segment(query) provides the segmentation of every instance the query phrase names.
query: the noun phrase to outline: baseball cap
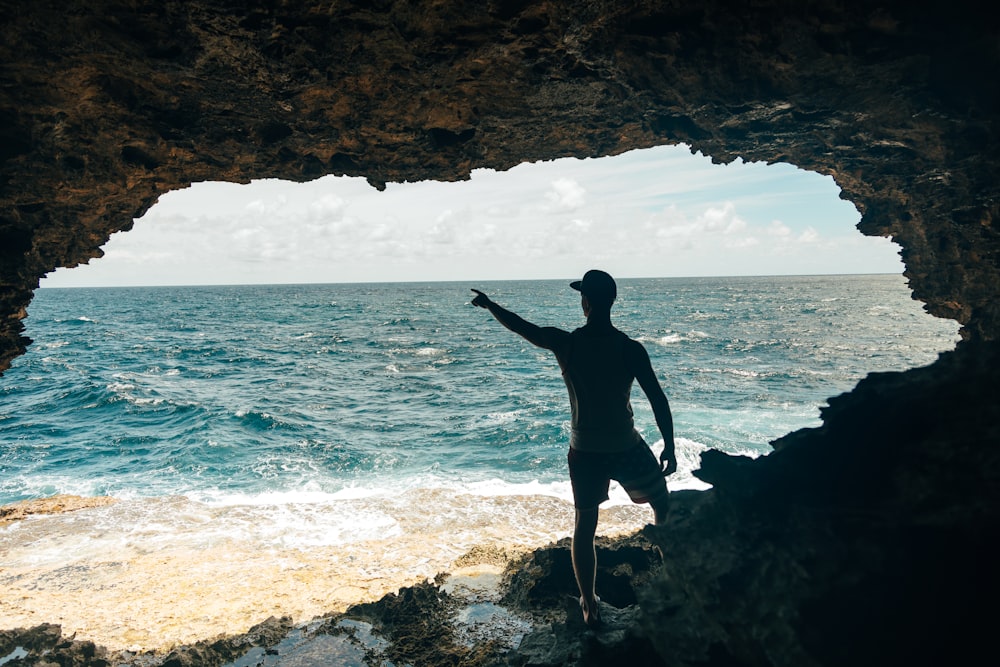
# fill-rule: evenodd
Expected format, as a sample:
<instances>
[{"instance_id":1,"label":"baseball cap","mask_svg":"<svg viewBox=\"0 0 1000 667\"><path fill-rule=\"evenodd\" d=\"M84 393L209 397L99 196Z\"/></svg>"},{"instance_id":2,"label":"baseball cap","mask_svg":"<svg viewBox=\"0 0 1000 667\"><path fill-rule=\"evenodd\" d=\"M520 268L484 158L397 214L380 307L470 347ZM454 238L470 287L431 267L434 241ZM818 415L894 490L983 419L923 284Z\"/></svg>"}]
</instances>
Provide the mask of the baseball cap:
<instances>
[{"instance_id":1,"label":"baseball cap","mask_svg":"<svg viewBox=\"0 0 1000 667\"><path fill-rule=\"evenodd\" d=\"M593 269L586 272L581 280L570 283L570 287L582 293L592 303L603 303L609 306L613 303L617 295L616 283L610 274L600 270Z\"/></svg>"}]
</instances>

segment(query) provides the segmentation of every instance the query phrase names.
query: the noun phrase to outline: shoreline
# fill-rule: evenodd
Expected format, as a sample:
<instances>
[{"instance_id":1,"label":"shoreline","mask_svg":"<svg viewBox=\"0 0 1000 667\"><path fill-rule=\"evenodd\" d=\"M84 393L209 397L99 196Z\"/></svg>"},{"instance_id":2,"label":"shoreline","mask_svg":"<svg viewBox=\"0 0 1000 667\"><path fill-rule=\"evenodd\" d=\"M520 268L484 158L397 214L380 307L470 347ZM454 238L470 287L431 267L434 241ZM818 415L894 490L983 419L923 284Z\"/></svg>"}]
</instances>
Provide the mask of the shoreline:
<instances>
[{"instance_id":1,"label":"shoreline","mask_svg":"<svg viewBox=\"0 0 1000 667\"><path fill-rule=\"evenodd\" d=\"M321 667L331 664L417 664L426 667L460 664L470 667L529 664L548 667L570 664L583 653L620 657L639 665L651 654L649 641L636 632L641 590L663 562L654 527L614 538L597 537L598 580L602 587L602 626L595 631L585 627L578 607L567 538L517 555L502 550L480 549L470 553L449 572L385 595L376 601L353 605L341 613L327 613L297 624L288 617L272 616L239 634L219 634L163 651L114 650L91 640L68 636L61 626L45 623L26 629L0 630L0 664L15 660L100 667L168 667L278 665Z\"/></svg>"},{"instance_id":2,"label":"shoreline","mask_svg":"<svg viewBox=\"0 0 1000 667\"><path fill-rule=\"evenodd\" d=\"M0 529L15 521L23 520L29 516L43 514L59 514L97 507L101 507L117 503L119 499L108 496L100 496L86 497L70 494L57 494L49 497L24 500L2 505L0 505Z\"/></svg>"},{"instance_id":3,"label":"shoreline","mask_svg":"<svg viewBox=\"0 0 1000 667\"><path fill-rule=\"evenodd\" d=\"M65 635L78 637L113 652L162 654L213 637L241 635L270 618L286 618L294 626L378 600L441 577L497 567L565 538L572 530L572 506L561 499L545 496L504 496L482 499L472 526L459 526L468 516L447 517L434 523L408 506L418 504L431 514L442 509L435 493L426 490L410 492L393 503L383 502L388 513L395 513L398 529L385 536L322 546L281 545L279 540L262 548L247 524L255 518L239 506L207 509L185 499L101 500L64 497L31 502L0 528L0 546L6 546L0 581L7 592L0 604L0 629L30 628L57 623ZM618 537L643 527L648 508L614 505L602 511L602 536ZM143 521L172 512L177 524L164 532L154 532ZM126 519L137 523L127 531L121 525ZM469 499L457 497L454 507Z\"/></svg>"}]
</instances>

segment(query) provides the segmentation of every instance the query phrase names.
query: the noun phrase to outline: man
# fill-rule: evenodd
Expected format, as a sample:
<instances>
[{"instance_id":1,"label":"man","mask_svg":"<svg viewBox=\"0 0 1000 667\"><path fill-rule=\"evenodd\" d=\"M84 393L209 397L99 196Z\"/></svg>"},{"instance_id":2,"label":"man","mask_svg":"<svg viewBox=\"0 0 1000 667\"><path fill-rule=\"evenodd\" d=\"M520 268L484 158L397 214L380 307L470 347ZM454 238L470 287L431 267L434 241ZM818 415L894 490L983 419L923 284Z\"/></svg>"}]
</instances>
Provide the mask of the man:
<instances>
[{"instance_id":1,"label":"man","mask_svg":"<svg viewBox=\"0 0 1000 667\"><path fill-rule=\"evenodd\" d=\"M634 502L651 504L657 525L666 522L668 494L664 477L676 471L673 420L667 399L656 378L645 348L612 325L610 312L617 295L616 283L610 275L600 270L592 270L569 286L581 293L581 304L587 324L571 332L552 327L538 327L495 303L477 289L472 304L487 309L503 325L535 345L555 352L569 393L572 425L568 463L576 513L571 553L585 624L595 628L600 622L599 600L595 594L596 556L594 542L598 519L598 505L608 499L610 479L618 480ZM637 379L650 403L665 446L658 462L634 427L630 396L632 381Z\"/></svg>"}]
</instances>

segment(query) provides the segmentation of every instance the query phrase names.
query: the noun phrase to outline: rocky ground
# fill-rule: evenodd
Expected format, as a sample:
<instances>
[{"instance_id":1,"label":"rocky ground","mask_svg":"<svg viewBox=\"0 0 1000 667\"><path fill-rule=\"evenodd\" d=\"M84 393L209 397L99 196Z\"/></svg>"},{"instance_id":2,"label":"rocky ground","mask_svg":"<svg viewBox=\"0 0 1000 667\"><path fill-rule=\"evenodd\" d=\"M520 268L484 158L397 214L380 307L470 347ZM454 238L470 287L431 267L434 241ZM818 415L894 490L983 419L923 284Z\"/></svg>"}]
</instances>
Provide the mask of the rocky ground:
<instances>
[{"instance_id":1,"label":"rocky ground","mask_svg":"<svg viewBox=\"0 0 1000 667\"><path fill-rule=\"evenodd\" d=\"M149 667L192 665L320 665L335 655L341 664L486 665L592 665L628 655L633 664L810 666L972 664L992 642L992 617L982 612L1000 592L1000 577L992 560L1000 542L1000 401L981 401L1000 385L1000 344L965 344L924 369L870 375L852 392L830 399L820 427L795 432L775 442L775 452L754 460L706 452L698 476L714 485L708 492L675 492L669 522L629 537L600 542L598 587L609 622L603 632L587 632L580 618L567 540L507 563L501 553L469 553L456 572L297 628L286 619L270 619L243 636L214 638L161 655L112 655L82 638L63 638L57 626L0 632L0 660L9 665L133 665Z\"/></svg>"},{"instance_id":2,"label":"rocky ground","mask_svg":"<svg viewBox=\"0 0 1000 667\"><path fill-rule=\"evenodd\" d=\"M28 629L0 631L0 664L16 667L22 665L174 667L230 665L234 667L280 666L319 667L330 665L482 665L545 665L602 664L610 655L633 664L653 665L660 663L649 641L637 633L638 593L663 563L658 548L642 532L627 538L598 540L598 589L602 599L604 626L595 632L582 624L567 539L508 562L505 553L474 551L459 563L456 573L440 575L435 581L407 588L373 603L354 606L344 613L322 617L295 628L287 618L270 618L240 636L214 638L162 654L113 653L89 641L63 636L59 625L44 624ZM676 504L682 507L696 501L698 494L680 494Z\"/></svg>"}]
</instances>

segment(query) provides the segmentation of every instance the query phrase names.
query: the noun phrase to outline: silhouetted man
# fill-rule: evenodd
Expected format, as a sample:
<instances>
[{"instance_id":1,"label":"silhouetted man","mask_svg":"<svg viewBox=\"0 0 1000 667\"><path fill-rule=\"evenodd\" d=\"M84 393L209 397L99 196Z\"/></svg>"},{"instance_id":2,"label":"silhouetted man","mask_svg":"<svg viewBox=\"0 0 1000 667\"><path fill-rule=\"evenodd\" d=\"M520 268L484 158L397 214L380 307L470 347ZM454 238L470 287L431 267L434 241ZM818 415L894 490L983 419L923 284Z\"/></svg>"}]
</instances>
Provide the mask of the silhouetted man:
<instances>
[{"instance_id":1,"label":"silhouetted man","mask_svg":"<svg viewBox=\"0 0 1000 667\"><path fill-rule=\"evenodd\" d=\"M568 463L576 513L575 526L571 551L574 570L581 595L580 602L585 622L592 628L600 623L599 600L595 594L596 554L594 543L600 503L608 499L610 479L619 482L635 503L650 503L657 525L665 522L668 505L668 493L664 477L676 471L673 420L667 399L655 376L647 353L643 346L614 327L609 314L618 292L613 278L603 271L592 270L569 285L582 293L581 303L587 324L571 332L552 327L539 327L498 305L477 289L472 304L488 310L503 325L535 345L555 352L569 394L572 426ZM649 400L664 443L659 463L634 427L630 395L633 380L637 380Z\"/></svg>"}]
</instances>

